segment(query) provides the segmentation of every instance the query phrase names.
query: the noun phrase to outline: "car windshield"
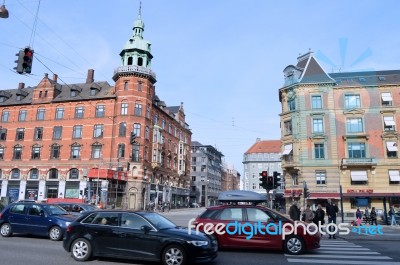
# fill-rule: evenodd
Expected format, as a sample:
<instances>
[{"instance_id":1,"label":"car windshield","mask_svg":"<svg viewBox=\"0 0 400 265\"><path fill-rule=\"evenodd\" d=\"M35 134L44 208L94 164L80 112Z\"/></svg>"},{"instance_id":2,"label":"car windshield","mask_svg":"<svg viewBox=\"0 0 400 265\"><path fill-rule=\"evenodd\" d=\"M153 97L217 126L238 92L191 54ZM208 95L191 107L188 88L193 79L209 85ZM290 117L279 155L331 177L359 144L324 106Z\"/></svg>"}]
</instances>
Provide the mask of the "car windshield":
<instances>
[{"instance_id":1,"label":"car windshield","mask_svg":"<svg viewBox=\"0 0 400 265\"><path fill-rule=\"evenodd\" d=\"M156 229L168 229L177 227L175 224L166 218L156 213L146 213L142 215L152 224L153 224Z\"/></svg>"},{"instance_id":2,"label":"car windshield","mask_svg":"<svg viewBox=\"0 0 400 265\"><path fill-rule=\"evenodd\" d=\"M59 215L68 214L68 212L64 209L61 207L57 205L45 205L43 206L45 210L46 210L48 214L53 215Z\"/></svg>"}]
</instances>

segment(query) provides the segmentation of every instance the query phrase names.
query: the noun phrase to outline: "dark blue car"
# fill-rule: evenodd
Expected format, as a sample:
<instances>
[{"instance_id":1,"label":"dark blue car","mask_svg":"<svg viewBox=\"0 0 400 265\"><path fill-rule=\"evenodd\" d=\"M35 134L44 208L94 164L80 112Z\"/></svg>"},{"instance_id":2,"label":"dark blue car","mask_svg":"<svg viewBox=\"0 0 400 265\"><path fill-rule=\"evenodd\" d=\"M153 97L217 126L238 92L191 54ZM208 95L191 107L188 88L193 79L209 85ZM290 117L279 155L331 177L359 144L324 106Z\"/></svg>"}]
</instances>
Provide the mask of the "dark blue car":
<instances>
[{"instance_id":1,"label":"dark blue car","mask_svg":"<svg viewBox=\"0 0 400 265\"><path fill-rule=\"evenodd\" d=\"M0 214L0 234L4 237L8 237L15 233L28 234L42 236L47 236L54 241L58 241L62 239L67 227L76 217L76 216L70 214L61 207L57 205L41 203L27 202L19 202L8 205Z\"/></svg>"}]
</instances>

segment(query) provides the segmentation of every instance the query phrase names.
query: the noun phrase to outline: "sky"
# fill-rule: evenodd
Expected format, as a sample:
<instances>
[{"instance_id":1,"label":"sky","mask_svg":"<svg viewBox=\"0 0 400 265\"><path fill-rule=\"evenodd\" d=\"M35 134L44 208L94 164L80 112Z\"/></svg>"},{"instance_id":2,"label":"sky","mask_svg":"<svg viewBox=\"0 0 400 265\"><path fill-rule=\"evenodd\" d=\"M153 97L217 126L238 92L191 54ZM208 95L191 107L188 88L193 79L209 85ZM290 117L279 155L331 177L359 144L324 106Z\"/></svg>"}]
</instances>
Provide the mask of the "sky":
<instances>
[{"instance_id":1,"label":"sky","mask_svg":"<svg viewBox=\"0 0 400 265\"><path fill-rule=\"evenodd\" d=\"M183 102L187 122L192 130L192 141L213 146L223 153L225 162L232 165L243 176L243 155L259 138L263 140L280 140L279 115L281 111L278 92L283 85L283 70L286 66L297 63L297 57L311 50L327 72L400 69L400 33L399 20L400 1L298 0L275 1L259 0L142 0L141 18L145 22L144 38L152 43L152 70L157 74L156 93L168 106L177 106ZM72 84L85 82L88 69L95 69L95 81L107 81L114 86L112 78L114 69L121 65L120 53L124 44L132 35L132 26L138 15L140 0L119 0L115 1L91 0L6 0L5 4L10 14L8 19L0 18L0 90L15 89L21 81L27 86L36 86L46 73L58 73L60 83ZM18 50L30 45L36 51L31 75L20 75L13 70Z\"/></svg>"}]
</instances>

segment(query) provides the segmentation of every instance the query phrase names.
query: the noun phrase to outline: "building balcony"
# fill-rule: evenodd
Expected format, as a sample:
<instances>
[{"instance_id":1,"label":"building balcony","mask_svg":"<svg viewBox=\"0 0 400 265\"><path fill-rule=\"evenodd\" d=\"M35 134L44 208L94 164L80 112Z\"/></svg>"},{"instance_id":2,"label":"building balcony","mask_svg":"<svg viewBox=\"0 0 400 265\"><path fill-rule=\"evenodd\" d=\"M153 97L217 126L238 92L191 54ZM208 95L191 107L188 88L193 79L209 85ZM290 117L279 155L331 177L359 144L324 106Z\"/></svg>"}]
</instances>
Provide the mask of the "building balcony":
<instances>
[{"instance_id":1,"label":"building balcony","mask_svg":"<svg viewBox=\"0 0 400 265\"><path fill-rule=\"evenodd\" d=\"M114 72L114 78L118 75L124 74L135 73L149 76L156 80L156 74L148 68L142 66L132 65L129 65L125 66L121 66L115 69Z\"/></svg>"},{"instance_id":2,"label":"building balcony","mask_svg":"<svg viewBox=\"0 0 400 265\"><path fill-rule=\"evenodd\" d=\"M343 159L342 160L342 165L341 163L342 168L353 167L376 167L377 163L375 158L345 158Z\"/></svg>"}]
</instances>

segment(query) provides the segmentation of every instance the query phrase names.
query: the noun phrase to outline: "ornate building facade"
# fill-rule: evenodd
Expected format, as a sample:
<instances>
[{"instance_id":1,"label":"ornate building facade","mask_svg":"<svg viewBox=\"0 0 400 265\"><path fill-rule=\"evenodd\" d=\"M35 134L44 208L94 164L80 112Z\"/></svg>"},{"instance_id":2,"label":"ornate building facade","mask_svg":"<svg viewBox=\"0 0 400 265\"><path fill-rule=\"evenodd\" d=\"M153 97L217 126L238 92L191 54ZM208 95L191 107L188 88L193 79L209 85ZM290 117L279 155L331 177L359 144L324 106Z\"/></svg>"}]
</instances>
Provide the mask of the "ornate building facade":
<instances>
[{"instance_id":1,"label":"ornate building facade","mask_svg":"<svg viewBox=\"0 0 400 265\"><path fill-rule=\"evenodd\" d=\"M133 209L144 209L152 202L168 201L172 204L183 204L189 200L189 183L191 131L185 120L183 105L169 107L157 97L155 89L156 75L151 69L152 56L150 43L143 39L144 24L139 13L133 27L133 34L126 43L120 54L122 64L114 70L114 86L104 82L94 81L94 71L89 69L86 83L61 84L56 74L51 79L46 75L36 87L30 87L20 84L18 89L0 90L0 163L1 197L10 201L25 199L43 200L52 198L86 200L93 202Z\"/></svg>"}]
</instances>

